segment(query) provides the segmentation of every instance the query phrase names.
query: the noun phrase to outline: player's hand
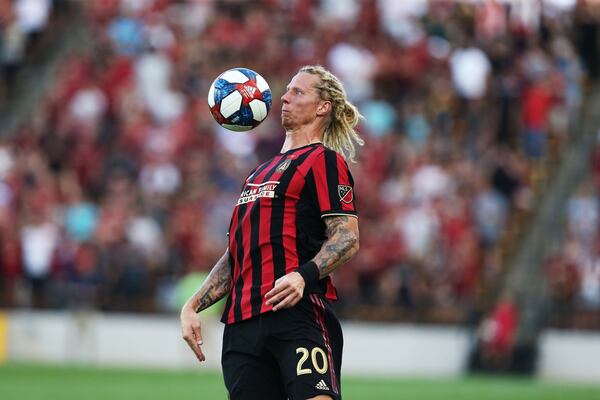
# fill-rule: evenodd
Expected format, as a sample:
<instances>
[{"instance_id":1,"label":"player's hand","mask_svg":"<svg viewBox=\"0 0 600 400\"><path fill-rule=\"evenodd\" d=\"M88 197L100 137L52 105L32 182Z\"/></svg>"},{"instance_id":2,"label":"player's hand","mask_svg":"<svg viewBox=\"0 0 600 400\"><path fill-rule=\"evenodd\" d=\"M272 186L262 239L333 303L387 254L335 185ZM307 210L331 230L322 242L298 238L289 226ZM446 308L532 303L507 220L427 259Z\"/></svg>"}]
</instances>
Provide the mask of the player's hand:
<instances>
[{"instance_id":1,"label":"player's hand","mask_svg":"<svg viewBox=\"0 0 600 400\"><path fill-rule=\"evenodd\" d=\"M289 308L294 306L301 300L305 286L304 278L297 272L291 272L277 280L272 290L269 291L265 296L267 305L273 305L273 312L283 308Z\"/></svg>"},{"instance_id":2,"label":"player's hand","mask_svg":"<svg viewBox=\"0 0 600 400\"><path fill-rule=\"evenodd\" d=\"M205 361L205 356L202 350L201 346L203 343L201 332L201 325L200 320L196 312L186 304L182 309L180 316L182 333L183 338L192 350L200 362Z\"/></svg>"}]
</instances>

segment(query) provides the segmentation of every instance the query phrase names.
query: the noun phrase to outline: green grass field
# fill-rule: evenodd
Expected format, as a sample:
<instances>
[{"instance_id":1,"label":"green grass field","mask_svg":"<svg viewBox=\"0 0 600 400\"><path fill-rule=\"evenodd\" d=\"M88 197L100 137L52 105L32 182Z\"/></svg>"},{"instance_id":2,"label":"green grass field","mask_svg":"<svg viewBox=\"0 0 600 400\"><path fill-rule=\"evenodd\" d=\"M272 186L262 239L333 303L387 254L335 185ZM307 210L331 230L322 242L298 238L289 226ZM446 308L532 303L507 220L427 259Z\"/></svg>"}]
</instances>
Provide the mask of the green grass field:
<instances>
[{"instance_id":1,"label":"green grass field","mask_svg":"<svg viewBox=\"0 0 600 400\"><path fill-rule=\"evenodd\" d=\"M226 399L221 377L217 374L187 371L179 372L124 369L106 369L75 367L60 367L39 365L7 364L0 367L0 400L134 400L138 399L149 400ZM513 378L469 377L455 380L377 379L365 379L349 378L343 379L344 400L374 399L383 400L536 400L600 400L600 386L590 386L543 383L528 379Z\"/></svg>"}]
</instances>

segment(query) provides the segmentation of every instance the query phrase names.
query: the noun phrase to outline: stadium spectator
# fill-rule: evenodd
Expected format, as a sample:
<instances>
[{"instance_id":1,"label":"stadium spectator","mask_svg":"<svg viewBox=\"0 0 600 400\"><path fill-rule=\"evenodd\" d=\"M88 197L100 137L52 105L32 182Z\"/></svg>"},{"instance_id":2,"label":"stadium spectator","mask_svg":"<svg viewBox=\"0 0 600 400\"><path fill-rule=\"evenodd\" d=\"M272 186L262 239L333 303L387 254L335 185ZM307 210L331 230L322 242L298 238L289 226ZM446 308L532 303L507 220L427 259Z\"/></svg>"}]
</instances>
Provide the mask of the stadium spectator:
<instances>
[{"instance_id":1,"label":"stadium spectator","mask_svg":"<svg viewBox=\"0 0 600 400\"><path fill-rule=\"evenodd\" d=\"M597 328L600 324L598 313L600 309L600 271L599 252L600 236L598 231L599 213L598 185L593 176L581 183L576 193L567 201L564 242L560 248L551 255L546 263L546 277L550 291L550 297L554 313L550 323L556 326L575 328Z\"/></svg>"},{"instance_id":2,"label":"stadium spectator","mask_svg":"<svg viewBox=\"0 0 600 400\"><path fill-rule=\"evenodd\" d=\"M9 88L14 82L18 70L25 60L26 56L39 41L44 31L49 24L54 7L60 9L60 0L55 4L50 0L1 0L0 5L0 106L4 105Z\"/></svg>"}]
</instances>

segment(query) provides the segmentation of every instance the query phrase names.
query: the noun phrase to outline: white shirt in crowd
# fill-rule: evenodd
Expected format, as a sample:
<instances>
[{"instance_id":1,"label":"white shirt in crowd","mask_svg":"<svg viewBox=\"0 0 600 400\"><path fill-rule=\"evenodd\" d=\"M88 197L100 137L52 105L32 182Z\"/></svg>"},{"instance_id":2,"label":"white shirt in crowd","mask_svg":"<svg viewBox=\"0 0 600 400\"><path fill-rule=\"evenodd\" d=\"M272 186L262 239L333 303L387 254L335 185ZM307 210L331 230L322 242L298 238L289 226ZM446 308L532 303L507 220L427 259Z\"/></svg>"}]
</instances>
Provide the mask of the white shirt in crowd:
<instances>
[{"instance_id":1,"label":"white shirt in crowd","mask_svg":"<svg viewBox=\"0 0 600 400\"><path fill-rule=\"evenodd\" d=\"M457 93L462 97L473 100L482 98L486 94L487 88L487 79L491 72L491 65L489 59L481 49L474 47L455 49L450 58L450 64L452 80Z\"/></svg>"},{"instance_id":2,"label":"white shirt in crowd","mask_svg":"<svg viewBox=\"0 0 600 400\"><path fill-rule=\"evenodd\" d=\"M55 250L59 239L59 230L57 226L51 222L45 222L37 225L27 225L22 228L21 233L21 241L23 266L27 276L34 278L45 278L50 274Z\"/></svg>"}]
</instances>

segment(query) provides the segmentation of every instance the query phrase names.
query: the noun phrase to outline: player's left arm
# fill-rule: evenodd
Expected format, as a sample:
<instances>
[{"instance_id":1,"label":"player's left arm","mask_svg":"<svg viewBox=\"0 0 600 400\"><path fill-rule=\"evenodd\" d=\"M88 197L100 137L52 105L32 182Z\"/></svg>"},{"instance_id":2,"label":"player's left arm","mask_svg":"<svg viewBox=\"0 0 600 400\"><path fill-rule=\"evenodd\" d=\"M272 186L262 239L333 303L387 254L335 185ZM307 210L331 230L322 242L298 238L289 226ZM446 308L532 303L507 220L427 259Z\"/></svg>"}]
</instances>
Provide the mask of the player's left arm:
<instances>
[{"instance_id":1,"label":"player's left arm","mask_svg":"<svg viewBox=\"0 0 600 400\"><path fill-rule=\"evenodd\" d=\"M291 307L298 303L302 297L307 280L319 280L327 276L337 268L351 258L359 250L359 237L358 220L355 216L347 215L336 215L324 217L328 237L315 257L310 262L299 267L297 271L288 274L278 279L273 289L266 294L267 304L273 304L273 311Z\"/></svg>"},{"instance_id":2,"label":"player's left arm","mask_svg":"<svg viewBox=\"0 0 600 400\"><path fill-rule=\"evenodd\" d=\"M358 218L350 215L338 215L324 217L324 221L326 226L327 239L313 260L317 267L319 272L318 280L326 277L338 267L350 259L359 250L359 239Z\"/></svg>"}]
</instances>

